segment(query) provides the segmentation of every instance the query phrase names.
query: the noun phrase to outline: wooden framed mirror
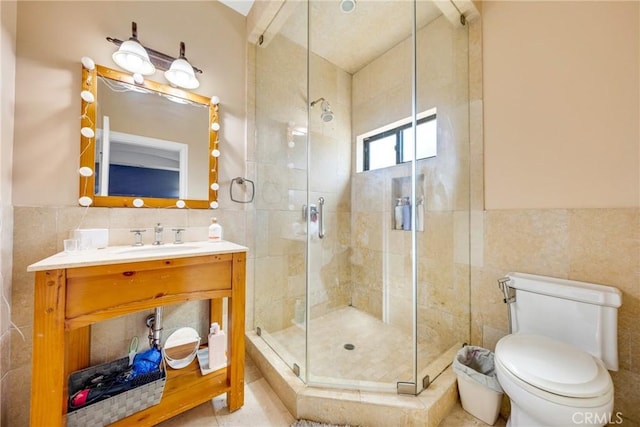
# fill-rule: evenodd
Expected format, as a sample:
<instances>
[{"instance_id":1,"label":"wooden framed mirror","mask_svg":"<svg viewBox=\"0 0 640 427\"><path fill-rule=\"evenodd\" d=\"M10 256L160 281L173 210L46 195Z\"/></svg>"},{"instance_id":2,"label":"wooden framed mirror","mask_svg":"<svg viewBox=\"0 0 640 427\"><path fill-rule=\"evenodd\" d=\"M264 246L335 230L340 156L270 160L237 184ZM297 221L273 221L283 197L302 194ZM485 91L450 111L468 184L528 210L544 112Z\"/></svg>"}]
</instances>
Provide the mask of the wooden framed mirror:
<instances>
[{"instance_id":1,"label":"wooden framed mirror","mask_svg":"<svg viewBox=\"0 0 640 427\"><path fill-rule=\"evenodd\" d=\"M136 84L132 75L102 66L96 65L92 70L82 67L82 101L79 190L79 204L83 206L124 207L139 207L217 208L218 174L218 161L219 105L210 98L146 79L140 84Z\"/></svg>"}]
</instances>

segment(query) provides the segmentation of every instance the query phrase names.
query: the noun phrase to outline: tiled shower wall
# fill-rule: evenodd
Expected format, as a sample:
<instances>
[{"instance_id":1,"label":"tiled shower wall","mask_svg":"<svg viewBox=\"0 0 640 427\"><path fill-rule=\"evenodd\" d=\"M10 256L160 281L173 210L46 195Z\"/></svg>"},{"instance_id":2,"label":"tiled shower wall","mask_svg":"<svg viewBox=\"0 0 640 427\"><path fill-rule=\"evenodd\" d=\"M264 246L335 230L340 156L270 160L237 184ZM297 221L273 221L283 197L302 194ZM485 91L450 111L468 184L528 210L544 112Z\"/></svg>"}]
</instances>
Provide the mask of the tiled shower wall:
<instances>
[{"instance_id":1,"label":"tiled shower wall","mask_svg":"<svg viewBox=\"0 0 640 427\"><path fill-rule=\"evenodd\" d=\"M420 338L429 338L443 350L457 342L468 340L469 306L468 292L469 272L469 156L468 47L467 30L452 25L446 17L441 16L417 31L417 113L436 108L438 124L438 153L436 157L418 161L416 167L416 198L424 198L424 207L412 206L424 210L424 231L417 231L418 291L418 334ZM394 179L410 182L411 170L408 164L358 174L354 163L352 178L352 263L353 301L355 306L408 331L412 330L411 249L411 232L392 230L393 202L398 195L393 193ZM353 130L355 136L411 116L412 82L412 39L408 38L353 75Z\"/></svg>"}]
</instances>

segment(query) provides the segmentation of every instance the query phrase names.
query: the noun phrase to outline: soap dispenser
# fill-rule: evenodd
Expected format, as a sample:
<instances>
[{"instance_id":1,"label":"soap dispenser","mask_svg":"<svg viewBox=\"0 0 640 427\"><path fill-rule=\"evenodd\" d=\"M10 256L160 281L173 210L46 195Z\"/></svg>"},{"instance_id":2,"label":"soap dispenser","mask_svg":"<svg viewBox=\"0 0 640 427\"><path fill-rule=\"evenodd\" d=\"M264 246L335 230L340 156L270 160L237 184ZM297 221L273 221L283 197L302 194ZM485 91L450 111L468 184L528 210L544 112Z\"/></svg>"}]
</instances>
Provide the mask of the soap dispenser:
<instances>
[{"instance_id":1,"label":"soap dispenser","mask_svg":"<svg viewBox=\"0 0 640 427\"><path fill-rule=\"evenodd\" d=\"M226 350L227 346L227 338L224 332L220 328L219 323L215 322L211 324L210 331L208 338L208 347L209 369L215 370L223 368L227 366Z\"/></svg>"},{"instance_id":2,"label":"soap dispenser","mask_svg":"<svg viewBox=\"0 0 640 427\"><path fill-rule=\"evenodd\" d=\"M208 241L211 242L218 242L222 240L222 229L221 225L217 223L217 218L212 218L211 220L212 222L208 230Z\"/></svg>"}]
</instances>

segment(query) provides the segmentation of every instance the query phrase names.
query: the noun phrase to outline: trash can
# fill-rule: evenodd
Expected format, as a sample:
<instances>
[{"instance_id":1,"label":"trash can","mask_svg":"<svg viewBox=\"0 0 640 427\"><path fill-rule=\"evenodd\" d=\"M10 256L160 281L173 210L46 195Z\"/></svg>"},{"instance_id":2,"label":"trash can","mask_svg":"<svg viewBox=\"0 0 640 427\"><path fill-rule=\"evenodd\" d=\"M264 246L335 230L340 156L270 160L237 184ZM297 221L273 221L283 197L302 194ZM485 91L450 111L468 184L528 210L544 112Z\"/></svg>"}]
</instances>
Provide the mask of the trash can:
<instances>
[{"instance_id":1,"label":"trash can","mask_svg":"<svg viewBox=\"0 0 640 427\"><path fill-rule=\"evenodd\" d=\"M477 418L490 425L494 425L498 417L500 409L503 392L496 376L494 360L494 355L490 350L475 346L466 346L458 351L453 361L453 368L458 380L458 387L462 406L464 410Z\"/></svg>"}]
</instances>

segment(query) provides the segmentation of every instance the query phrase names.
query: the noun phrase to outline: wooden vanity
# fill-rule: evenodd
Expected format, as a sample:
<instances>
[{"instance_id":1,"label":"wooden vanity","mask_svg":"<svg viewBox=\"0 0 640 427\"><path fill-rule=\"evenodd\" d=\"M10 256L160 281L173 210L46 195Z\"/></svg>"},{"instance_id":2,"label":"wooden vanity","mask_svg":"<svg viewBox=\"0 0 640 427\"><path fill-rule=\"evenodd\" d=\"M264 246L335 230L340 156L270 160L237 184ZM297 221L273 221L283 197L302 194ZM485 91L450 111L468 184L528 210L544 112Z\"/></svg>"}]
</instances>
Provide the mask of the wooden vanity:
<instances>
[{"instance_id":1,"label":"wooden vanity","mask_svg":"<svg viewBox=\"0 0 640 427\"><path fill-rule=\"evenodd\" d=\"M72 255L60 253L29 266L28 271L35 272L35 286L31 404L31 426L66 426L67 383L70 373L90 366L90 324L139 311L181 302L210 299L210 320L225 325L228 332L228 367L203 376L200 372L197 360L187 367L179 370L167 369L167 379L161 403L119 421L115 425L154 425L226 392L230 412L239 409L244 403L244 348L246 248L229 242L198 242L181 245L166 245L157 249L146 246L141 248L115 247L82 251ZM222 298L228 298L227 319L223 320Z\"/></svg>"}]
</instances>

